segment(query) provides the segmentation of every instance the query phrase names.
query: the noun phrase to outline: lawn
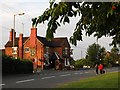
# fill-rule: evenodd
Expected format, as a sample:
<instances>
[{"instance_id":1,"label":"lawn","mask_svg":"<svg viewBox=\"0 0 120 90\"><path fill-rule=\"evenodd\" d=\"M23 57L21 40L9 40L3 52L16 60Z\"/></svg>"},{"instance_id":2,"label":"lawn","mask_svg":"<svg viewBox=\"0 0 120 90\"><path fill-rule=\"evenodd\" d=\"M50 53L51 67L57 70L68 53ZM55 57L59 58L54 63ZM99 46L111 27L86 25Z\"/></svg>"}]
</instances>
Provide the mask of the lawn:
<instances>
[{"instance_id":1,"label":"lawn","mask_svg":"<svg viewBox=\"0 0 120 90\"><path fill-rule=\"evenodd\" d=\"M65 83L58 86L57 88L118 88L119 86L118 85L118 81L120 81L120 78L118 78L118 74L120 74L120 71L119 73L117 72L112 72L114 73L109 73L101 75L98 75L94 77L85 78L75 82Z\"/></svg>"}]
</instances>

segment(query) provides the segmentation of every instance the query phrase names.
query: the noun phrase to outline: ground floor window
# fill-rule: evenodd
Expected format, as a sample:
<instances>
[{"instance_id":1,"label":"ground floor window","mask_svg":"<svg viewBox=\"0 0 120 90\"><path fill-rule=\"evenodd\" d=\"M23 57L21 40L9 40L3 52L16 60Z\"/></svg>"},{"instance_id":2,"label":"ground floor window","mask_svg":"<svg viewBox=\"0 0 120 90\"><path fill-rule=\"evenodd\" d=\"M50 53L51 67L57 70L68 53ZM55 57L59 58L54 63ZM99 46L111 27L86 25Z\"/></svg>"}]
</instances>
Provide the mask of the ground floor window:
<instances>
[{"instance_id":1,"label":"ground floor window","mask_svg":"<svg viewBox=\"0 0 120 90\"><path fill-rule=\"evenodd\" d=\"M69 58L65 58L65 66L69 66L70 65Z\"/></svg>"}]
</instances>

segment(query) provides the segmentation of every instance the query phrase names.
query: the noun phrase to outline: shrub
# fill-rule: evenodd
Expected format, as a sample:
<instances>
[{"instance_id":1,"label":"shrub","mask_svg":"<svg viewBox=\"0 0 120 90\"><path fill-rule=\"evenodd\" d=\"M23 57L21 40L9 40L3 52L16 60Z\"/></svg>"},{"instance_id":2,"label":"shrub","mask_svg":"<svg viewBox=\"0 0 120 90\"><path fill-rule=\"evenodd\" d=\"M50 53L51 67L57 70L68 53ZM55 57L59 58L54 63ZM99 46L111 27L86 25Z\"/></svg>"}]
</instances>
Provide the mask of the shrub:
<instances>
[{"instance_id":1,"label":"shrub","mask_svg":"<svg viewBox=\"0 0 120 90\"><path fill-rule=\"evenodd\" d=\"M33 71L33 65L31 61L27 60L15 59L5 55L3 55L2 58L2 73L5 74L15 74L28 73L32 73Z\"/></svg>"}]
</instances>

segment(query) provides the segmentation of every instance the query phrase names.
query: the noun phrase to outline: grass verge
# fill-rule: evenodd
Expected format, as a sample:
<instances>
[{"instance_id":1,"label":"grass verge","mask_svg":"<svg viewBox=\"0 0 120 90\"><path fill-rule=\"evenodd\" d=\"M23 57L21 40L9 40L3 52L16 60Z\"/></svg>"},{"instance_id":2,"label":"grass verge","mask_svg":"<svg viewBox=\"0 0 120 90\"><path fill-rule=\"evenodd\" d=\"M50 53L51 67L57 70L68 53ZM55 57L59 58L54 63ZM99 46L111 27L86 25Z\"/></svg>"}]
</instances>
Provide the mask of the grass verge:
<instances>
[{"instance_id":1,"label":"grass verge","mask_svg":"<svg viewBox=\"0 0 120 90\"><path fill-rule=\"evenodd\" d=\"M101 75L96 75L98 76L88 78L82 79L76 82L65 83L61 85L57 86L57 88L119 88L119 84L120 78L118 78L118 77L120 73L120 72L112 72L114 73L109 73Z\"/></svg>"}]
</instances>

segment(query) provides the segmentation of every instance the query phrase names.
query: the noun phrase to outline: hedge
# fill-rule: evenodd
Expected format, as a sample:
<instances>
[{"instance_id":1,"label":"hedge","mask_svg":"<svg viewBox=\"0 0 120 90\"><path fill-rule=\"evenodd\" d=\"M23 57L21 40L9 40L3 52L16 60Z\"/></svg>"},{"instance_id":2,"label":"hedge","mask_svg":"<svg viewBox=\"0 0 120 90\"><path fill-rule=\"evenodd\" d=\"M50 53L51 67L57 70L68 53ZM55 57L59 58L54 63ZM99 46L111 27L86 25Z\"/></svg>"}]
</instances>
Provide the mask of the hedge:
<instances>
[{"instance_id":1,"label":"hedge","mask_svg":"<svg viewBox=\"0 0 120 90\"><path fill-rule=\"evenodd\" d=\"M32 73L33 71L33 65L32 61L28 60L15 59L5 55L3 55L2 58L2 74L21 74L25 73L23 74Z\"/></svg>"}]
</instances>

